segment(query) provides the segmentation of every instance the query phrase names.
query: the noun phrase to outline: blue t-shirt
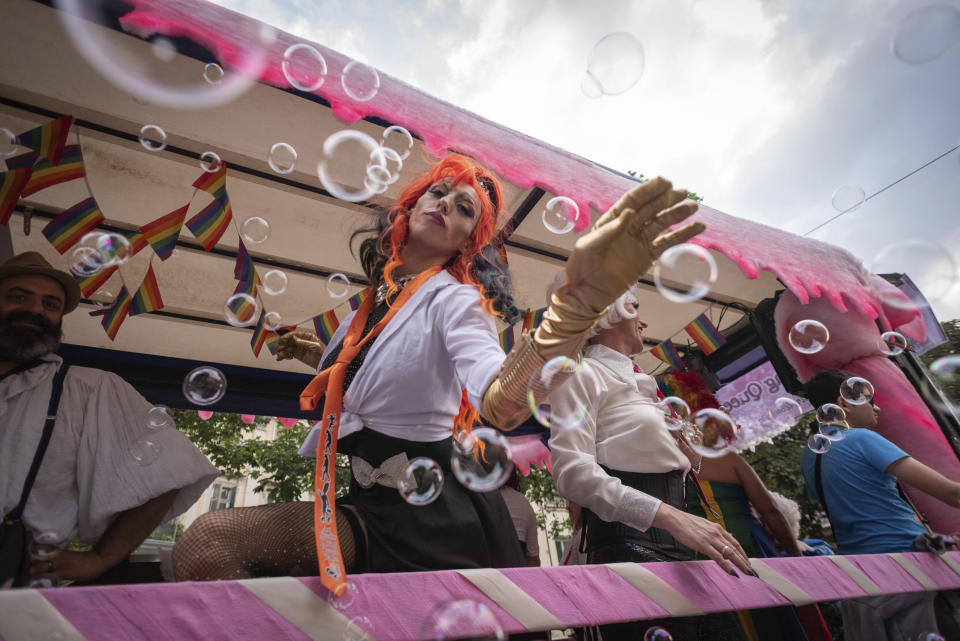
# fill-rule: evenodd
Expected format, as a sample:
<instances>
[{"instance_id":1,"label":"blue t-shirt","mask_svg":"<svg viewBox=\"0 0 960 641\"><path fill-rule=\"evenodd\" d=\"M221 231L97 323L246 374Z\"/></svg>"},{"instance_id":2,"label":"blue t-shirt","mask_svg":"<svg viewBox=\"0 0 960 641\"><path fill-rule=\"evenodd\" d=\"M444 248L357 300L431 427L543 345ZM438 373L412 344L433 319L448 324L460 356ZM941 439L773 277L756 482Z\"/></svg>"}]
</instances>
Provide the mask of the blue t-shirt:
<instances>
[{"instance_id":1,"label":"blue t-shirt","mask_svg":"<svg viewBox=\"0 0 960 641\"><path fill-rule=\"evenodd\" d=\"M885 471L894 462L908 456L904 451L875 432L864 428L855 428L848 431L846 438L833 442L829 451L822 455L821 477L832 526L840 554L862 554L912 551L914 539L926 530L916 519L913 510L899 495L895 477ZM808 448L804 448L801 463L808 493L813 498L818 498L814 473L816 454Z\"/></svg>"}]
</instances>

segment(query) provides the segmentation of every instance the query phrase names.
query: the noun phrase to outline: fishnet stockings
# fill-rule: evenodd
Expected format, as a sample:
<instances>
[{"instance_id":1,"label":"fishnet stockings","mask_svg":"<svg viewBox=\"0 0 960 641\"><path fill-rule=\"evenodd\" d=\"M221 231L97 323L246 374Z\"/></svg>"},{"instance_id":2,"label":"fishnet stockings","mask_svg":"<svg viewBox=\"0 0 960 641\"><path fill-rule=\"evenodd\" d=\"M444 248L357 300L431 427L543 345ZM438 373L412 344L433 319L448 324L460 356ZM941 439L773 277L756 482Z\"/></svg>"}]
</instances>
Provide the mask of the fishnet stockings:
<instances>
[{"instance_id":1,"label":"fishnet stockings","mask_svg":"<svg viewBox=\"0 0 960 641\"><path fill-rule=\"evenodd\" d=\"M312 502L292 502L250 507L215 510L201 515L179 538L173 550L173 564L175 577L179 581L225 580L269 576L315 576L318 572L318 562L315 546ZM352 529L343 511L349 507L337 506L337 528L344 562L348 573L355 570L356 548Z\"/></svg>"}]
</instances>

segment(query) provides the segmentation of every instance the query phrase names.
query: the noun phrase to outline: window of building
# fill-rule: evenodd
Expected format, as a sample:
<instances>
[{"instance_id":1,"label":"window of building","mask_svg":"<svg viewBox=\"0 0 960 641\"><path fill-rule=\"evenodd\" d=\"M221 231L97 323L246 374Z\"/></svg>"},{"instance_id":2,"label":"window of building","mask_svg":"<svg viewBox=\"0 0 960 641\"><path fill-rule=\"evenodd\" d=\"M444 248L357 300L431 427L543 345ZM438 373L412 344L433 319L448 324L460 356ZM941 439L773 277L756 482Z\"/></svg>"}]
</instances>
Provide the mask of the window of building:
<instances>
[{"instance_id":1,"label":"window of building","mask_svg":"<svg viewBox=\"0 0 960 641\"><path fill-rule=\"evenodd\" d=\"M211 491L211 498L209 506L210 511L234 507L236 492L236 487L232 485L228 485L219 483L213 483Z\"/></svg>"}]
</instances>

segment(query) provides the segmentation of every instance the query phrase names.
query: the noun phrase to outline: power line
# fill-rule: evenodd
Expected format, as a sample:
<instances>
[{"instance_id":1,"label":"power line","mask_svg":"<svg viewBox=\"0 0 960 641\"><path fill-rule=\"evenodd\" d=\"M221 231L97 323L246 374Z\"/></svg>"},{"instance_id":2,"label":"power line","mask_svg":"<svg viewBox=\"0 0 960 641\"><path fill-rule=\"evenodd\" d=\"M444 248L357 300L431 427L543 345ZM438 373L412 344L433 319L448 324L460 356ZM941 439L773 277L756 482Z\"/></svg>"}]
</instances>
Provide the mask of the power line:
<instances>
[{"instance_id":1,"label":"power line","mask_svg":"<svg viewBox=\"0 0 960 641\"><path fill-rule=\"evenodd\" d=\"M943 153L919 167L903 176L872 194L866 197L862 202L850 207L816 226L801 236L805 237L840 217L857 209L865 202L879 195L897 184L910 177L932 164L955 151L960 149L960 143L952 148Z\"/></svg>"}]
</instances>

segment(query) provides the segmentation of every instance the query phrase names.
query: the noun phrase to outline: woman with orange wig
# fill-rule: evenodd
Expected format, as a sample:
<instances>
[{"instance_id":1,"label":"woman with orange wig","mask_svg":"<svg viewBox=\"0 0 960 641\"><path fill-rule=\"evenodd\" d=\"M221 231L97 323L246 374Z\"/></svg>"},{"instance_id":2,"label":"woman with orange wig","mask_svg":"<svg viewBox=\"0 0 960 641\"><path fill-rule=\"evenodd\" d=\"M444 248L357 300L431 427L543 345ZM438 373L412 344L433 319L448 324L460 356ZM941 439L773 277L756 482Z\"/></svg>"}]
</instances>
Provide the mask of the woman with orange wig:
<instances>
[{"instance_id":1,"label":"woman with orange wig","mask_svg":"<svg viewBox=\"0 0 960 641\"><path fill-rule=\"evenodd\" d=\"M513 429L528 416L527 382L548 361L559 356L576 357L590 330L609 305L640 278L664 250L701 232L704 226L695 222L667 231L694 213L697 205L663 179L650 180L627 193L579 239L565 266L566 282L556 289L538 329L522 336L506 358L499 345L494 316L513 322L520 317L510 294L510 275L496 259L495 239L502 198L497 178L469 159L452 154L410 183L360 248L359 259L372 287L362 305L342 322L327 349L309 333L294 332L282 338L277 358L297 358L320 371L301 396L301 408L322 408L322 419L301 448L302 455L317 456L317 502L222 510L204 516L184 534L173 554L178 578L232 578L264 568L285 573L318 572L331 592L343 594L346 572L381 572L525 565L508 514L498 492L471 493L450 474L453 434L471 427L479 414L501 430ZM419 457L434 459L444 471L443 491L432 503L417 506L406 503L397 491L397 480L409 461ZM348 496L333 503L334 457L337 451L350 455L352 476ZM278 533L269 537L258 523L239 524L248 516L270 524ZM563 381L556 375L548 386L533 390L540 399ZM304 541L307 534L314 540L317 557ZM192 536L206 517L209 529ZM747 571L747 559L733 559Z\"/></svg>"}]
</instances>

